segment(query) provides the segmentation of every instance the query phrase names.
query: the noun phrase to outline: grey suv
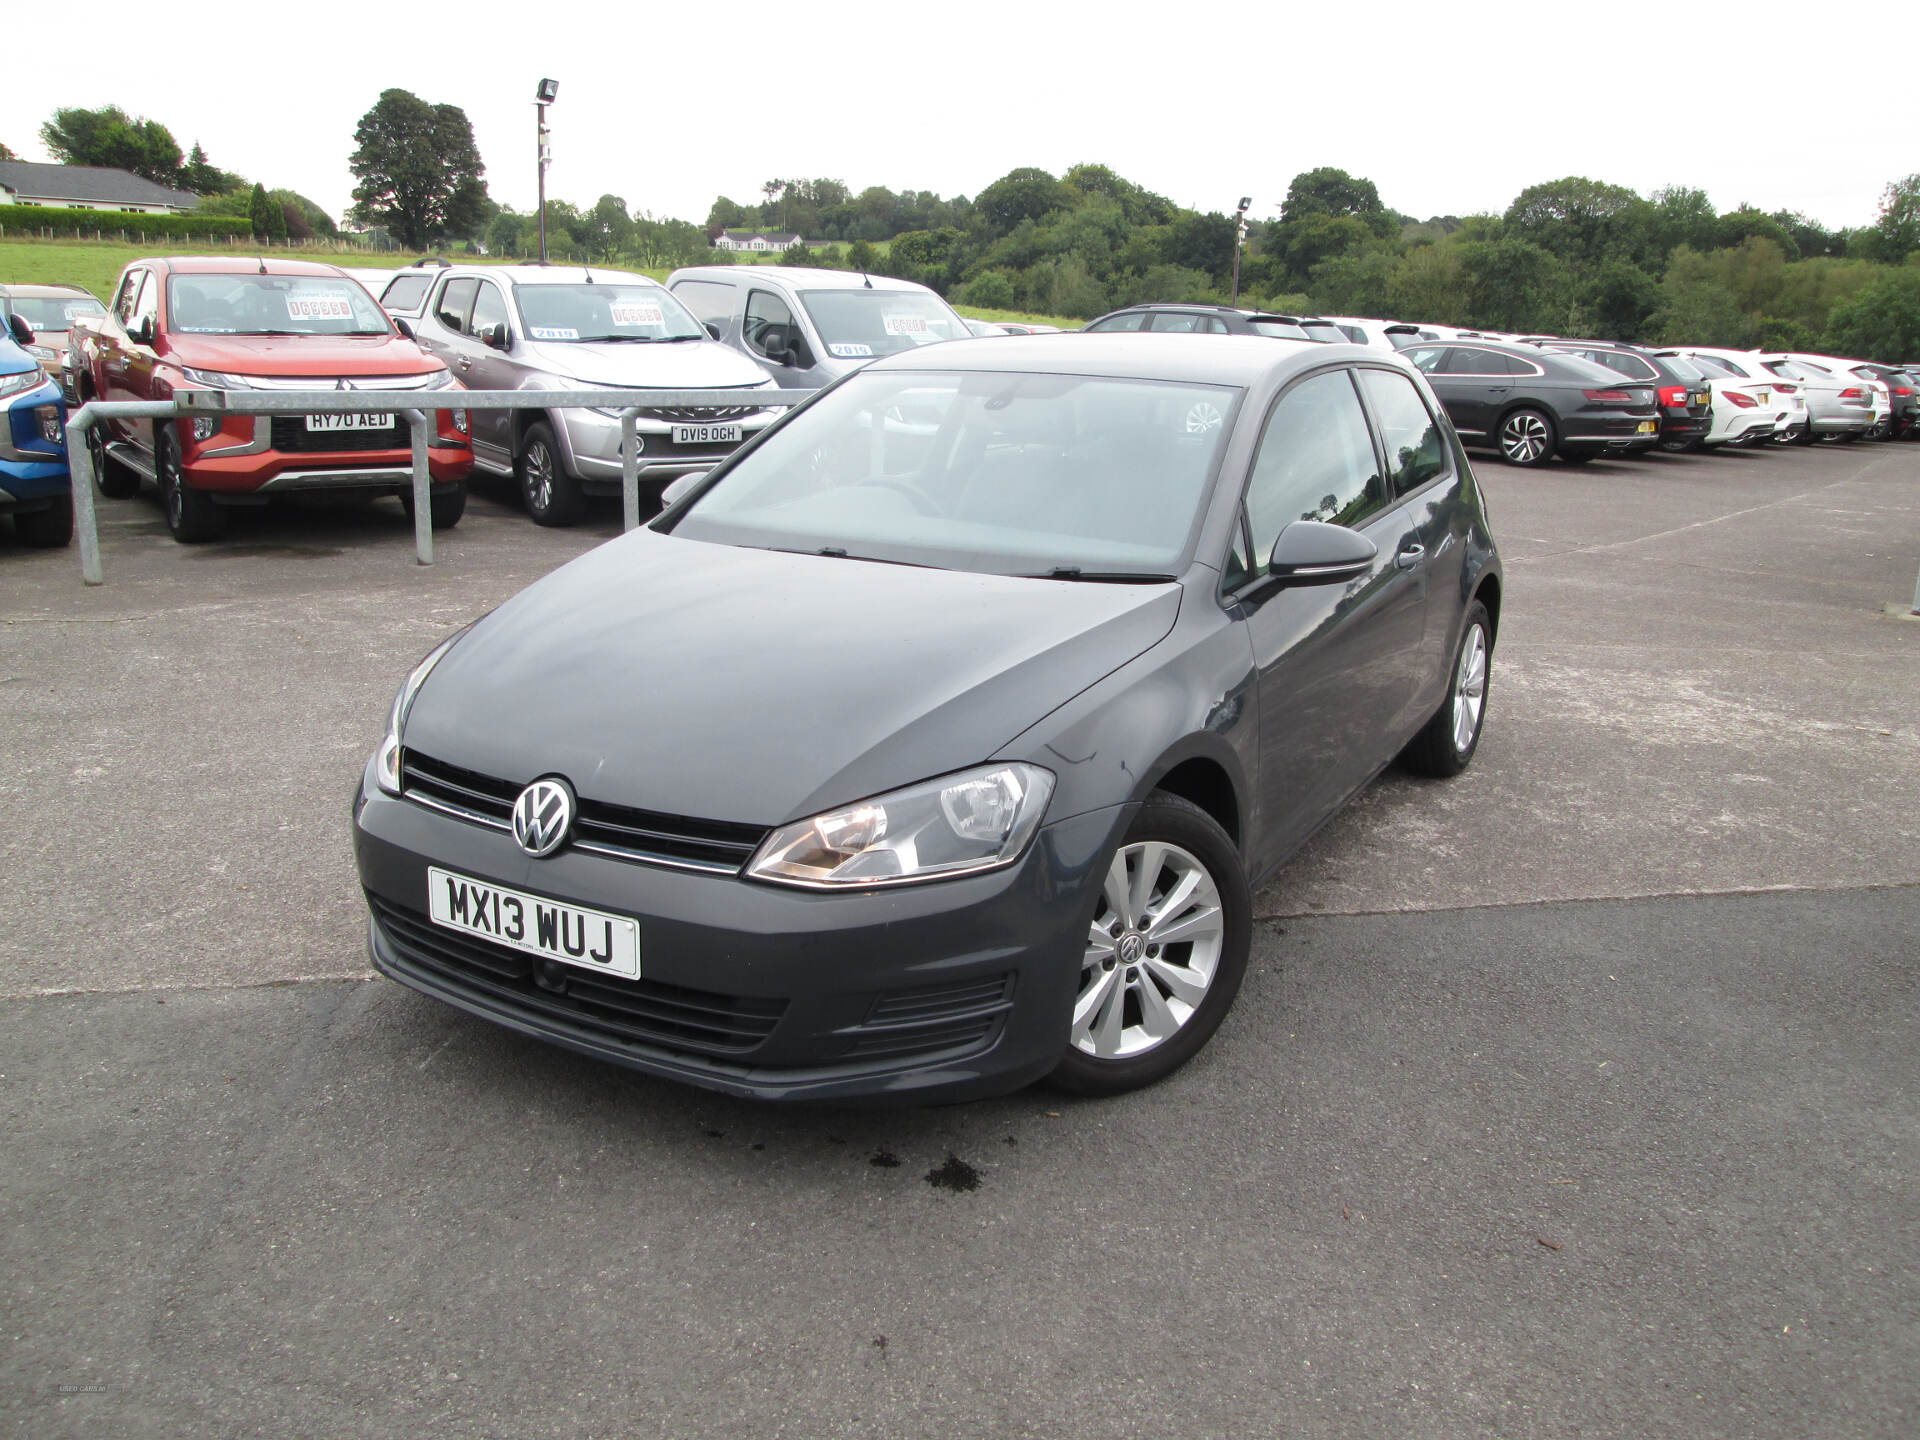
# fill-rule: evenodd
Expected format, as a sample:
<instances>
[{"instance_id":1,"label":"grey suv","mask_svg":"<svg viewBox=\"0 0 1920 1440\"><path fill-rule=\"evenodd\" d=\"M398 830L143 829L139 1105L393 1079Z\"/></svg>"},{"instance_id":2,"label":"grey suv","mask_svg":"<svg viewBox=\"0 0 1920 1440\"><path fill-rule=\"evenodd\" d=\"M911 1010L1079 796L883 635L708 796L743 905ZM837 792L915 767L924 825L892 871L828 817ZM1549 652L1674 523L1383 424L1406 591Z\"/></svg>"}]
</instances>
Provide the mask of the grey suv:
<instances>
[{"instance_id":1,"label":"grey suv","mask_svg":"<svg viewBox=\"0 0 1920 1440\"><path fill-rule=\"evenodd\" d=\"M930 288L913 282L856 272L777 266L724 266L678 269L668 277L667 287L704 323L709 334L757 361L784 388L819 388L877 358L948 340L973 338L967 324Z\"/></svg>"},{"instance_id":2,"label":"grey suv","mask_svg":"<svg viewBox=\"0 0 1920 1440\"><path fill-rule=\"evenodd\" d=\"M401 272L381 295L391 314L408 314L419 345L443 359L458 380L469 389L500 390L593 388L734 389L771 386L761 369L709 338L697 320L657 281L633 273L569 266L440 266L426 272L431 281L412 309L395 287L419 288L420 270ZM587 495L617 495L622 475L619 411L557 406L550 410L514 411L478 409L471 412L475 468L515 478L530 516L541 525L567 525L581 519ZM681 474L710 467L777 417L777 411L737 407L643 408L638 424L642 483L656 490Z\"/></svg>"}]
</instances>

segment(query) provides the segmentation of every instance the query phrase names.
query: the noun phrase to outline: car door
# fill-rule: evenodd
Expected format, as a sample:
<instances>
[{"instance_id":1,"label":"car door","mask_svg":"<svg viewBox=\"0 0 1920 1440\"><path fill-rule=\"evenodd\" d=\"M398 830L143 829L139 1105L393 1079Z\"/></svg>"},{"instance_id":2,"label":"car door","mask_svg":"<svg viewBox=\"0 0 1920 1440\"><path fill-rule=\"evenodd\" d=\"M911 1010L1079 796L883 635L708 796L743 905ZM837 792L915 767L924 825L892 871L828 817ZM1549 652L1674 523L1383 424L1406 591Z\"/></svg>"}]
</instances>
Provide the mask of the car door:
<instances>
[{"instance_id":1,"label":"car door","mask_svg":"<svg viewBox=\"0 0 1920 1440\"><path fill-rule=\"evenodd\" d=\"M145 275L132 307L125 333L118 338L122 343L118 373L113 378L118 394L109 398L143 401L157 399L153 392L157 355L155 343L158 339L160 294L163 278L159 272L148 270ZM157 420L150 425L136 422L129 427L127 436L137 448L151 453ZM146 340L138 338L144 330L152 337Z\"/></svg>"},{"instance_id":2,"label":"car door","mask_svg":"<svg viewBox=\"0 0 1920 1440\"><path fill-rule=\"evenodd\" d=\"M749 290L742 320L742 341L748 353L784 388L807 389L824 385L830 377L821 367L816 341L810 340L785 296L770 289L756 288Z\"/></svg>"},{"instance_id":3,"label":"car door","mask_svg":"<svg viewBox=\"0 0 1920 1440\"><path fill-rule=\"evenodd\" d=\"M453 367L456 377L470 390L517 390L526 381L530 367L512 321L507 297L500 283L492 278L477 278L465 333L452 342L458 349L459 363ZM513 460L511 443L514 412L495 408L470 411L475 456L493 466L510 468Z\"/></svg>"},{"instance_id":4,"label":"car door","mask_svg":"<svg viewBox=\"0 0 1920 1440\"><path fill-rule=\"evenodd\" d=\"M1317 371L1291 385L1270 408L1246 485L1244 509L1255 573L1242 608L1256 670L1260 720L1258 798L1262 818L1259 869L1291 852L1344 800L1388 762L1401 746L1400 721L1409 704L1426 622L1421 578L1402 566L1398 557L1412 539L1408 507L1391 504L1382 460L1350 367ZM1304 518L1348 526L1372 539L1378 552L1369 572L1345 584L1263 588L1260 576L1284 525Z\"/></svg>"},{"instance_id":5,"label":"car door","mask_svg":"<svg viewBox=\"0 0 1920 1440\"><path fill-rule=\"evenodd\" d=\"M111 308L111 320L99 328L97 383L101 400L120 402L141 398L132 393L129 384L133 346L127 329L133 324L136 305L150 272L142 267L128 270L123 278ZM107 422L110 433L124 437L133 429L132 423L123 419Z\"/></svg>"}]
</instances>

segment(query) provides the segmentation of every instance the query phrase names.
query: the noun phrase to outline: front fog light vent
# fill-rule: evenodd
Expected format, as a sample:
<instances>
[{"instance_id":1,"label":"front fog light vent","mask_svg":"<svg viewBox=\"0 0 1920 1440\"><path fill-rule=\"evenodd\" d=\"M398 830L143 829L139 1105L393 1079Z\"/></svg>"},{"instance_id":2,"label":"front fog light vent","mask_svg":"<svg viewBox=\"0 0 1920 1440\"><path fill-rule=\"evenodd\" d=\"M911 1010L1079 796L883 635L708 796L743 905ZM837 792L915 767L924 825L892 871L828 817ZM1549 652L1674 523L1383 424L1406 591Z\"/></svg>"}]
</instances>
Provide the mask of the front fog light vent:
<instances>
[{"instance_id":1,"label":"front fog light vent","mask_svg":"<svg viewBox=\"0 0 1920 1440\"><path fill-rule=\"evenodd\" d=\"M203 442L212 438L220 430L220 420L216 417L195 417L192 421L192 437L197 442Z\"/></svg>"},{"instance_id":2,"label":"front fog light vent","mask_svg":"<svg viewBox=\"0 0 1920 1440\"><path fill-rule=\"evenodd\" d=\"M52 405L36 407L35 414L39 431L44 441L54 444L59 444L63 437L63 432L59 407Z\"/></svg>"}]
</instances>

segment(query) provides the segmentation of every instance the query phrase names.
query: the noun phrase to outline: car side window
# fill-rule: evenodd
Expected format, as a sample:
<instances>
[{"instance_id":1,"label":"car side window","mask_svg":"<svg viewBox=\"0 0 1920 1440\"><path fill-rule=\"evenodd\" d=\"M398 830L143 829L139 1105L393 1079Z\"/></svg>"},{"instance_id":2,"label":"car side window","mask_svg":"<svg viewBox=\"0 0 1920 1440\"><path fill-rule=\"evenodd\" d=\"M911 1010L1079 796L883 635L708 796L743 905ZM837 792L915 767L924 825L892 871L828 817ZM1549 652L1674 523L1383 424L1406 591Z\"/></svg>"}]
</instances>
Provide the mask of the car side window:
<instances>
[{"instance_id":1,"label":"car side window","mask_svg":"<svg viewBox=\"0 0 1920 1440\"><path fill-rule=\"evenodd\" d=\"M472 278L455 278L443 283L434 306L435 318L443 327L457 334L467 334L467 319L479 282Z\"/></svg>"},{"instance_id":2,"label":"car side window","mask_svg":"<svg viewBox=\"0 0 1920 1440\"><path fill-rule=\"evenodd\" d=\"M1204 317L1192 313L1170 312L1159 312L1153 316L1151 328L1154 333L1204 333Z\"/></svg>"},{"instance_id":3,"label":"car side window","mask_svg":"<svg viewBox=\"0 0 1920 1440\"><path fill-rule=\"evenodd\" d=\"M483 335L488 327L496 325L506 326L508 314L504 298L495 284L481 279L477 284L470 322L470 332L477 336Z\"/></svg>"},{"instance_id":4,"label":"car side window","mask_svg":"<svg viewBox=\"0 0 1920 1440\"><path fill-rule=\"evenodd\" d=\"M384 308L393 309L412 310L418 306L424 297L430 283L429 277L417 275L398 276L390 282L380 297L380 303Z\"/></svg>"},{"instance_id":5,"label":"car side window","mask_svg":"<svg viewBox=\"0 0 1920 1440\"><path fill-rule=\"evenodd\" d=\"M750 292L746 308L743 338L750 349L770 359L778 355L784 357L792 348L792 342L799 334L790 308L780 296L760 289Z\"/></svg>"},{"instance_id":6,"label":"car side window","mask_svg":"<svg viewBox=\"0 0 1920 1440\"><path fill-rule=\"evenodd\" d=\"M1507 358L1498 353L1465 347L1455 347L1443 373L1466 375L1505 375L1514 373L1515 368Z\"/></svg>"},{"instance_id":7,"label":"car side window","mask_svg":"<svg viewBox=\"0 0 1920 1440\"><path fill-rule=\"evenodd\" d=\"M1236 518L1229 549L1222 569L1221 586L1223 591L1230 592L1238 588L1252 578L1253 570L1250 555L1244 509Z\"/></svg>"},{"instance_id":8,"label":"car side window","mask_svg":"<svg viewBox=\"0 0 1920 1440\"><path fill-rule=\"evenodd\" d=\"M704 324L724 325L732 316L736 291L733 286L719 282L684 280L672 287L672 293Z\"/></svg>"},{"instance_id":9,"label":"car side window","mask_svg":"<svg viewBox=\"0 0 1920 1440\"><path fill-rule=\"evenodd\" d=\"M139 292L140 285L147 273L143 268L129 271L123 279L113 305L113 315L124 326L130 322L134 304Z\"/></svg>"},{"instance_id":10,"label":"car side window","mask_svg":"<svg viewBox=\"0 0 1920 1440\"><path fill-rule=\"evenodd\" d=\"M1269 556L1282 528L1301 519L1345 525L1356 524L1383 504L1385 493L1371 433L1350 370L1339 369L1319 373L1297 384L1279 399L1265 426L1248 485L1246 506L1256 564Z\"/></svg>"},{"instance_id":11,"label":"car side window","mask_svg":"<svg viewBox=\"0 0 1920 1440\"><path fill-rule=\"evenodd\" d=\"M1141 311L1113 316L1096 324L1085 327L1088 331L1099 332L1129 332L1141 330L1147 319L1147 315Z\"/></svg>"},{"instance_id":12,"label":"car side window","mask_svg":"<svg viewBox=\"0 0 1920 1440\"><path fill-rule=\"evenodd\" d=\"M1402 352L1406 359L1422 372L1427 374L1448 373L1442 368L1448 354L1448 347L1412 347Z\"/></svg>"},{"instance_id":13,"label":"car side window","mask_svg":"<svg viewBox=\"0 0 1920 1440\"><path fill-rule=\"evenodd\" d=\"M1439 425L1411 380L1404 375L1377 369L1363 369L1357 372L1382 438L1387 455L1388 477L1395 495L1406 495L1443 473L1446 468L1446 450Z\"/></svg>"},{"instance_id":14,"label":"car side window","mask_svg":"<svg viewBox=\"0 0 1920 1440\"><path fill-rule=\"evenodd\" d=\"M150 272L144 272L144 278L133 305L129 328L137 328L143 321L157 318L160 283L157 276Z\"/></svg>"}]
</instances>

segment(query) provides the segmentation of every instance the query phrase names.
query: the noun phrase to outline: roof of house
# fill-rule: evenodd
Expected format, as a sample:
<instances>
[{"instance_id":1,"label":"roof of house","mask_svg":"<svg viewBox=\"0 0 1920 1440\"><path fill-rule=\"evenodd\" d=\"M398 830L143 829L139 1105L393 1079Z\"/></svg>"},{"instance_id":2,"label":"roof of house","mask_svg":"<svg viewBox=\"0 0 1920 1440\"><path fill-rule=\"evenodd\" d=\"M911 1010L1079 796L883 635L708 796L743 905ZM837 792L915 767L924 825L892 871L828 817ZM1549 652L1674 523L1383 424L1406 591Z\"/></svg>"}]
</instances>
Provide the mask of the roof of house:
<instances>
[{"instance_id":1,"label":"roof of house","mask_svg":"<svg viewBox=\"0 0 1920 1440\"><path fill-rule=\"evenodd\" d=\"M186 210L198 205L200 197L188 191L172 189L122 170L100 167L68 166L19 161L0 161L0 186L31 199L78 201L93 203L163 205Z\"/></svg>"},{"instance_id":2,"label":"roof of house","mask_svg":"<svg viewBox=\"0 0 1920 1440\"><path fill-rule=\"evenodd\" d=\"M803 237L798 232L766 232L729 229L723 232L726 238L739 242L749 242L758 239L784 246L801 241Z\"/></svg>"}]
</instances>

